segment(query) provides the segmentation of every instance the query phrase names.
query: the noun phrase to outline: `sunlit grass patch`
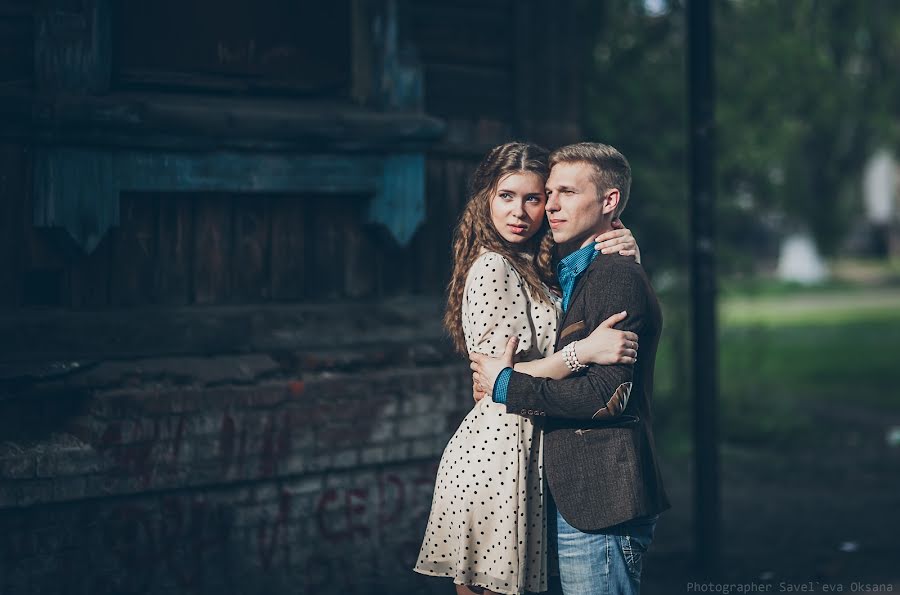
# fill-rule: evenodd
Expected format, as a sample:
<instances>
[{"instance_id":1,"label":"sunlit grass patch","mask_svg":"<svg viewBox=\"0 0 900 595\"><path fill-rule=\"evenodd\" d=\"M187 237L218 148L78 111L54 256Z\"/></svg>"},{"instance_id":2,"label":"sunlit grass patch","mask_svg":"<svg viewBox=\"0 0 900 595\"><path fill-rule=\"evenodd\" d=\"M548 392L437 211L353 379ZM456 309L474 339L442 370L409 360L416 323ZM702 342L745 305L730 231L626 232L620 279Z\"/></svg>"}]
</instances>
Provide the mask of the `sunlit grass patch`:
<instances>
[{"instance_id":1,"label":"sunlit grass patch","mask_svg":"<svg viewBox=\"0 0 900 595\"><path fill-rule=\"evenodd\" d=\"M843 288L822 292L769 293L762 295L732 295L720 300L718 359L720 437L726 442L753 444L806 442L823 432L819 425L822 412L834 413L833 419L840 419L841 412L863 407L875 413L900 412L900 288ZM667 442L682 451L689 442L691 395L671 382L680 359L671 347L661 349L658 368L657 411Z\"/></svg>"}]
</instances>

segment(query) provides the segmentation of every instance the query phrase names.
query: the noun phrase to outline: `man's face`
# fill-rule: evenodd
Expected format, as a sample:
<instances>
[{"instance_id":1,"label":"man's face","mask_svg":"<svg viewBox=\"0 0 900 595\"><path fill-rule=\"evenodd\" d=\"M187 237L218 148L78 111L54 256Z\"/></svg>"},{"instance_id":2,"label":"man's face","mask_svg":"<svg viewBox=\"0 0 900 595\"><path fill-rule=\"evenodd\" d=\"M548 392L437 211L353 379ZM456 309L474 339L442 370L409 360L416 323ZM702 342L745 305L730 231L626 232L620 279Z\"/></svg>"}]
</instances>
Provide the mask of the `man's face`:
<instances>
[{"instance_id":1,"label":"man's face","mask_svg":"<svg viewBox=\"0 0 900 595\"><path fill-rule=\"evenodd\" d=\"M602 229L604 222L604 203L598 193L592 178L593 169L590 164L575 162L573 163L558 163L552 167L546 186L548 196L546 210L554 240L559 244L571 244L578 248L586 246Z\"/></svg>"}]
</instances>

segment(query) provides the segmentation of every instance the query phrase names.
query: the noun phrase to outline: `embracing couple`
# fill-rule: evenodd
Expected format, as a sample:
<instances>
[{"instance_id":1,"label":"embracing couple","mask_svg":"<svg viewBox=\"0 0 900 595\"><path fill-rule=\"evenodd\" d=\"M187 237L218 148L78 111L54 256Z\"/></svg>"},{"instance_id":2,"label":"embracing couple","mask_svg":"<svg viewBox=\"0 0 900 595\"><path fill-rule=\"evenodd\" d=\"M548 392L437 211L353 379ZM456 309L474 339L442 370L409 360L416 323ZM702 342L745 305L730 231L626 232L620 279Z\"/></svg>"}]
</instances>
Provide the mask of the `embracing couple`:
<instances>
[{"instance_id":1,"label":"embracing couple","mask_svg":"<svg viewBox=\"0 0 900 595\"><path fill-rule=\"evenodd\" d=\"M633 236L619 221L631 187L631 168L621 152L600 143L580 143L549 152L530 143L509 143L494 148L477 167L454 240L454 263L444 323L457 349L472 360L476 404L451 439L441 458L427 530L415 569L424 574L453 578L458 595L546 591L549 566L557 558L564 595L639 593L642 557L653 537L657 515L669 506L657 465L651 422L654 362L662 324L659 304L642 266Z\"/></svg>"}]
</instances>

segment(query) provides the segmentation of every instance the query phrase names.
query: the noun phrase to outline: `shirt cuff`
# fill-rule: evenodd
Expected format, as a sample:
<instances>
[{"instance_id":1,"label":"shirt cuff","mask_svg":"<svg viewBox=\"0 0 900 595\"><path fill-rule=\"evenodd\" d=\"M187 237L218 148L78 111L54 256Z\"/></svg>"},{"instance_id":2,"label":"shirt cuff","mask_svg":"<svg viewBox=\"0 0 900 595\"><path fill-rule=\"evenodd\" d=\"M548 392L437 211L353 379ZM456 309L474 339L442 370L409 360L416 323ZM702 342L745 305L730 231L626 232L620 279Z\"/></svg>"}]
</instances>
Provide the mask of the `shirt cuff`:
<instances>
[{"instance_id":1,"label":"shirt cuff","mask_svg":"<svg viewBox=\"0 0 900 595\"><path fill-rule=\"evenodd\" d=\"M506 404L508 385L513 369L508 367L501 371L496 380L494 386L493 394L492 398L495 403Z\"/></svg>"}]
</instances>

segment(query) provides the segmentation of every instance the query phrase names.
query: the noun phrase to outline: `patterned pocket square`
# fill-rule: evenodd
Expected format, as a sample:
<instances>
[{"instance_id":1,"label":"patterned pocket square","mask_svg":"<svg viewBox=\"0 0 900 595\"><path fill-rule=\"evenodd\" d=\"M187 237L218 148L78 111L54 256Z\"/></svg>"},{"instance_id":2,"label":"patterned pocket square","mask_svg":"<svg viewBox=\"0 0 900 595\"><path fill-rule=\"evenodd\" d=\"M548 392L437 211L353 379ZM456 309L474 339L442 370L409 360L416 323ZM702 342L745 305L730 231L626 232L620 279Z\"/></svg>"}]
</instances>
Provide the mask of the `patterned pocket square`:
<instances>
[{"instance_id":1,"label":"patterned pocket square","mask_svg":"<svg viewBox=\"0 0 900 595\"><path fill-rule=\"evenodd\" d=\"M569 335L582 330L586 328L585 321L581 320L576 322L569 325L563 329L559 335L558 340L562 340Z\"/></svg>"},{"instance_id":2,"label":"patterned pocket square","mask_svg":"<svg viewBox=\"0 0 900 595\"><path fill-rule=\"evenodd\" d=\"M615 417L621 415L627 406L628 401L632 387L632 382L626 382L619 386L604 408L597 411L592 417L592 419L606 419Z\"/></svg>"}]
</instances>

